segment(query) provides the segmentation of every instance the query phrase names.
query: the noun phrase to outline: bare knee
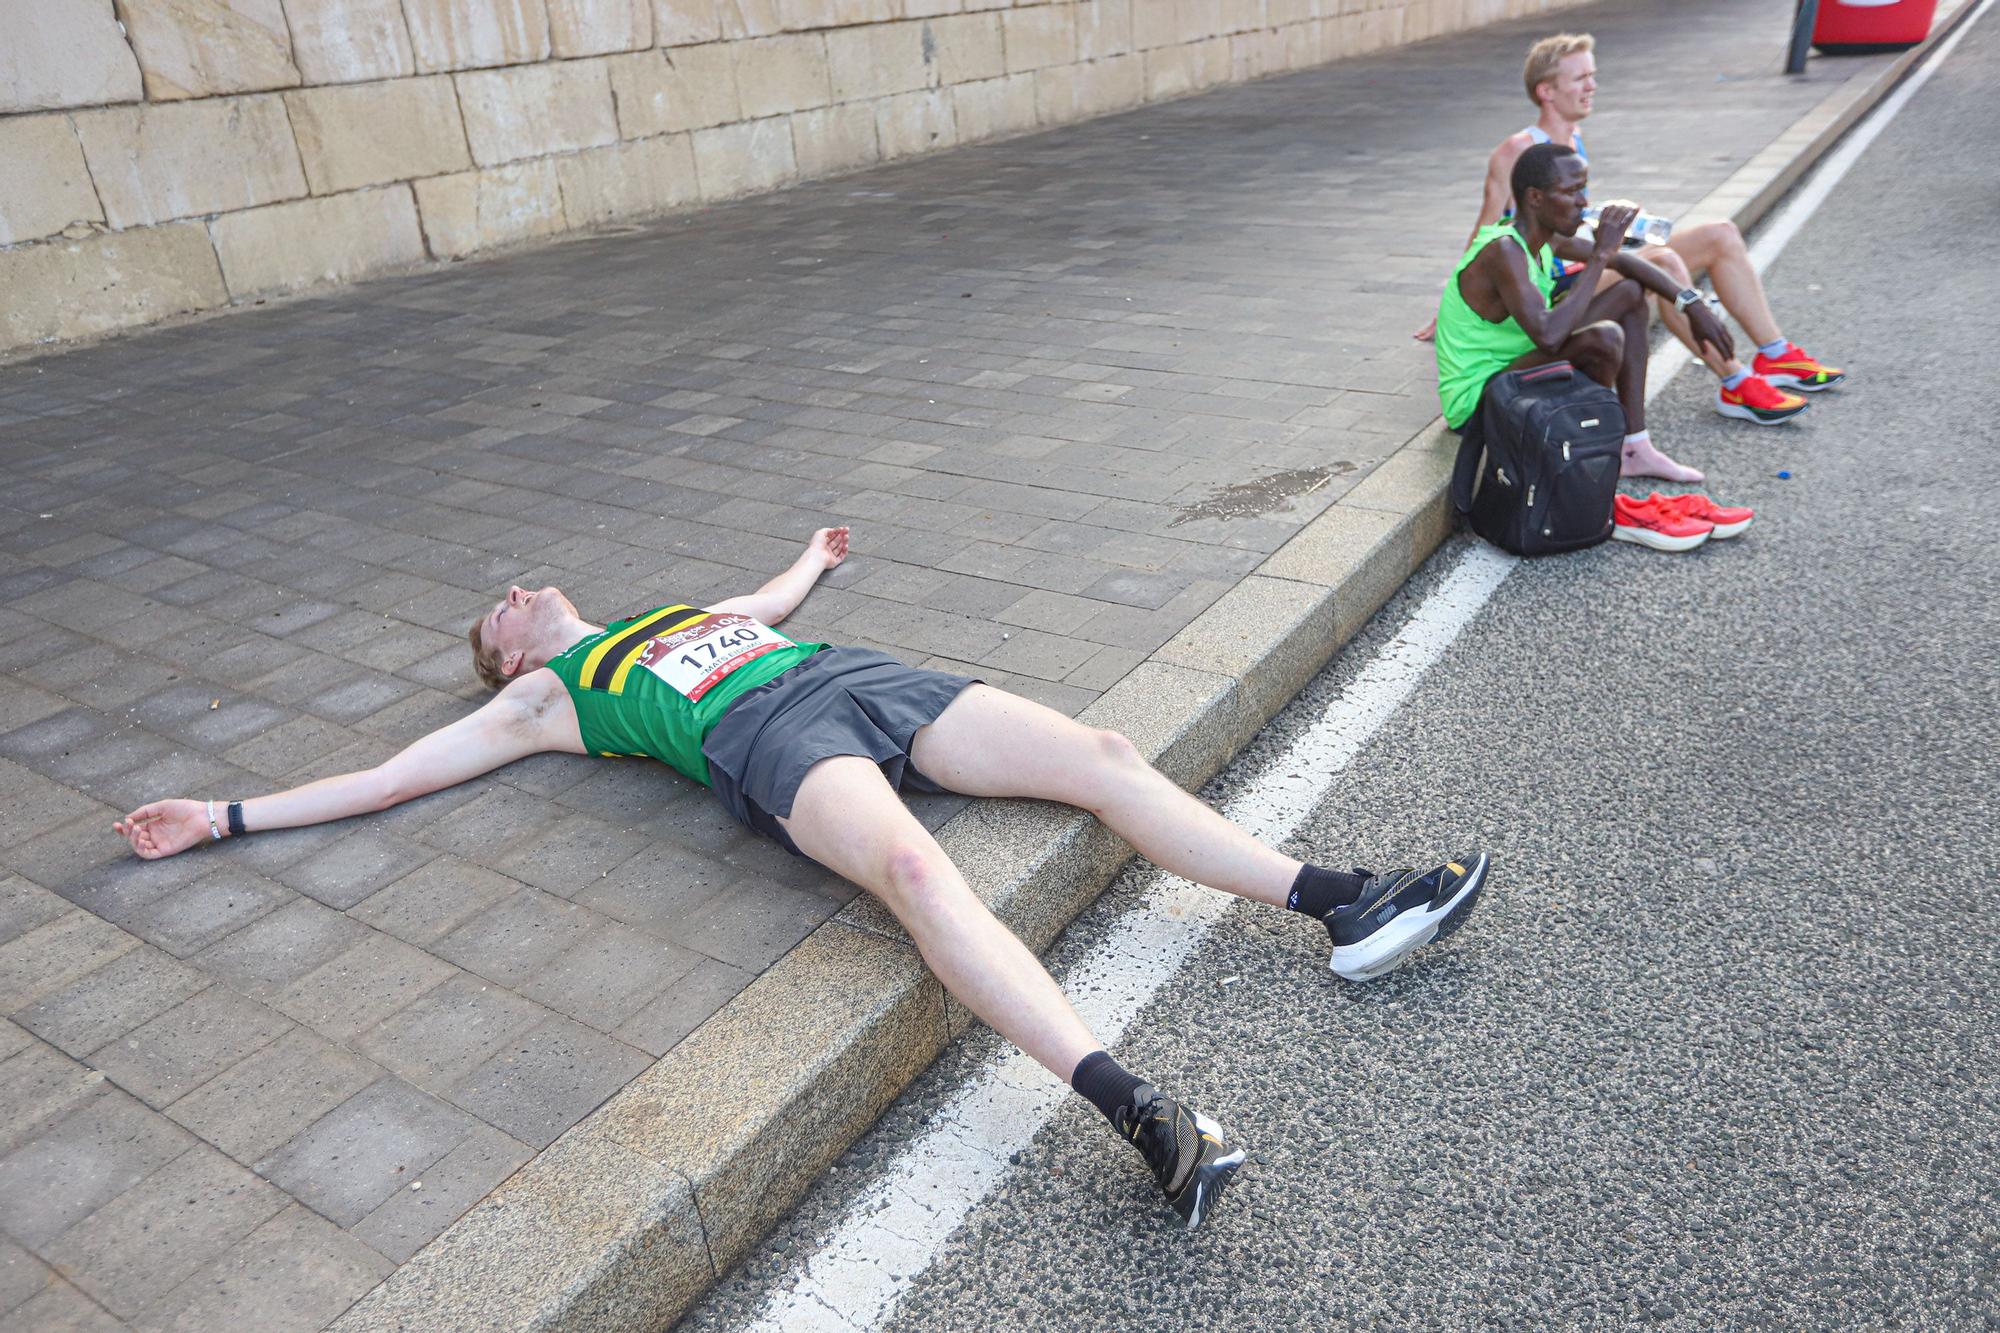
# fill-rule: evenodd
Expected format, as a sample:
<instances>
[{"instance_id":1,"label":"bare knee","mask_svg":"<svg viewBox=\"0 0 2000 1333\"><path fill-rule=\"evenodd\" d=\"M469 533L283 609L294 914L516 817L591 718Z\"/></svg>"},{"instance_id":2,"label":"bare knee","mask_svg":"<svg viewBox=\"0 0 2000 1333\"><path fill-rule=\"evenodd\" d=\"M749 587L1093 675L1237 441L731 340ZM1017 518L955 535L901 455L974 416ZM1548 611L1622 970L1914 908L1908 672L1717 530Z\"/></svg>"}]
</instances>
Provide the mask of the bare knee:
<instances>
[{"instance_id":1,"label":"bare knee","mask_svg":"<svg viewBox=\"0 0 2000 1333\"><path fill-rule=\"evenodd\" d=\"M1584 355L1590 358L1615 364L1622 356L1625 341L1623 328L1616 323L1606 320L1587 325L1575 335L1575 339Z\"/></svg>"},{"instance_id":2,"label":"bare knee","mask_svg":"<svg viewBox=\"0 0 2000 1333\"><path fill-rule=\"evenodd\" d=\"M1619 324L1606 320L1587 325L1573 336L1568 347L1569 359L1601 383L1609 384L1614 380L1623 358L1625 343L1624 331Z\"/></svg>"},{"instance_id":3,"label":"bare knee","mask_svg":"<svg viewBox=\"0 0 2000 1333\"><path fill-rule=\"evenodd\" d=\"M1671 247L1689 269L1711 267L1718 259L1746 254L1746 246L1740 230L1734 222L1725 220L1699 226L1673 237Z\"/></svg>"},{"instance_id":4,"label":"bare knee","mask_svg":"<svg viewBox=\"0 0 2000 1333\"><path fill-rule=\"evenodd\" d=\"M1145 762L1132 741L1121 733L1107 729L1093 729L1091 739L1100 761L1112 767L1122 769L1144 766Z\"/></svg>"},{"instance_id":5,"label":"bare knee","mask_svg":"<svg viewBox=\"0 0 2000 1333\"><path fill-rule=\"evenodd\" d=\"M1129 790L1133 779L1149 769L1133 742L1120 733L1108 729L1084 728L1079 751L1081 762L1074 767L1066 790L1052 794L1068 803L1101 814L1120 794Z\"/></svg>"},{"instance_id":6,"label":"bare knee","mask_svg":"<svg viewBox=\"0 0 2000 1333\"><path fill-rule=\"evenodd\" d=\"M1663 248L1651 259L1654 264L1684 288L1691 286L1691 277L1687 265L1680 255L1669 248Z\"/></svg>"},{"instance_id":7,"label":"bare knee","mask_svg":"<svg viewBox=\"0 0 2000 1333\"><path fill-rule=\"evenodd\" d=\"M907 912L923 913L935 907L950 883L951 876L938 849L920 839L910 838L895 840L885 852L881 873L878 879L879 893L900 917Z\"/></svg>"}]
</instances>

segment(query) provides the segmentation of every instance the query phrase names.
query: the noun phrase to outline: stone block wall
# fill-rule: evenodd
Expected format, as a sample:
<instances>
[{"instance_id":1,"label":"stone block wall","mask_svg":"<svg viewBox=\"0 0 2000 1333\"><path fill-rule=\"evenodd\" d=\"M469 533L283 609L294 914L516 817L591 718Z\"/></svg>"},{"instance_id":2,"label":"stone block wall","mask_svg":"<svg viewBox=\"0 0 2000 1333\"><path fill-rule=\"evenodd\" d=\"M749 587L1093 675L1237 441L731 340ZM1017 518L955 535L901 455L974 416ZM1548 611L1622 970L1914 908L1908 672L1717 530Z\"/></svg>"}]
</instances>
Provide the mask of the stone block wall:
<instances>
[{"instance_id":1,"label":"stone block wall","mask_svg":"<svg viewBox=\"0 0 2000 1333\"><path fill-rule=\"evenodd\" d=\"M873 163L1060 124L1572 3L1578 0L0 0L0 350L85 335L755 193Z\"/></svg>"}]
</instances>

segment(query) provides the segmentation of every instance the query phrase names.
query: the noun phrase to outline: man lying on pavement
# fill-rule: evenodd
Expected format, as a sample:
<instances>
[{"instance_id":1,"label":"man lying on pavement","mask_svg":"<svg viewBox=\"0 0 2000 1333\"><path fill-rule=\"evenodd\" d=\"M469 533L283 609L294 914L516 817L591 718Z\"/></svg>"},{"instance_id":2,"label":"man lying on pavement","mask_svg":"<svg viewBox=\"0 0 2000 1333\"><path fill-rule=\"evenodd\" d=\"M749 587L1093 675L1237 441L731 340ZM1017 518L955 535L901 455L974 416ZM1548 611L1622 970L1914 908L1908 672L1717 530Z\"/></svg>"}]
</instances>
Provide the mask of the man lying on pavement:
<instances>
[{"instance_id":1,"label":"man lying on pavement","mask_svg":"<svg viewBox=\"0 0 2000 1333\"><path fill-rule=\"evenodd\" d=\"M1319 919L1333 938L1331 969L1350 981L1377 977L1464 922L1489 872L1484 853L1421 871L1343 872L1301 863L1259 843L1146 763L1128 739L965 677L909 667L878 651L794 642L771 629L800 604L819 575L845 559L850 535L845 527L819 530L792 567L753 593L707 606L667 605L602 627L587 621L557 588L513 589L469 630L476 672L498 695L475 712L415 742L378 767L243 801L160 800L139 807L114 826L142 858L176 855L210 839L314 824L386 809L542 752L652 757L709 786L738 821L868 889L893 911L942 983L973 1012L1092 1102L1143 1153L1168 1201L1193 1228L1246 1155L1215 1125L1121 1068L1092 1035L1039 961L979 900L940 846L897 796L898 788L1059 801L1089 810L1146 857L1174 875Z\"/></svg>"}]
</instances>

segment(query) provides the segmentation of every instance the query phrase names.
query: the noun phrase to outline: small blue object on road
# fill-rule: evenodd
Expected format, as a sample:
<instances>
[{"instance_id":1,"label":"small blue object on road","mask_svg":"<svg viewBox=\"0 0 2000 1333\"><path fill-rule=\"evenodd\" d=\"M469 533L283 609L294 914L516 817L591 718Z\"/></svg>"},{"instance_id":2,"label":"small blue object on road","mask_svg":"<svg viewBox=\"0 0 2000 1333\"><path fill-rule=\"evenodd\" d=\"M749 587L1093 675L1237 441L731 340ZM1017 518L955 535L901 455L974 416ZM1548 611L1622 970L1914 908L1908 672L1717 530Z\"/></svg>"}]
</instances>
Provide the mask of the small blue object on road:
<instances>
[{"instance_id":1,"label":"small blue object on road","mask_svg":"<svg viewBox=\"0 0 2000 1333\"><path fill-rule=\"evenodd\" d=\"M1777 473L1778 479L1790 479L1791 473L1787 470L1782 470Z\"/></svg>"}]
</instances>

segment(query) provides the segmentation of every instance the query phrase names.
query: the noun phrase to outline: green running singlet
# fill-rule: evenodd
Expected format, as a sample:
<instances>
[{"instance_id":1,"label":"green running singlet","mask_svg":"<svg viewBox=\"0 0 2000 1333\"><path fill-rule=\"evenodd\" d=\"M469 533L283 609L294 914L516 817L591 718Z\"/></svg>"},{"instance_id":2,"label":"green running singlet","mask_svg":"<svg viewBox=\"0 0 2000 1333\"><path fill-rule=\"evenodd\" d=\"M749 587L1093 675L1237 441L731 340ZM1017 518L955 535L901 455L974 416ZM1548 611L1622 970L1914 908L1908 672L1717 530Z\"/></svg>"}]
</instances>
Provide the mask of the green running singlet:
<instances>
[{"instance_id":1,"label":"green running singlet","mask_svg":"<svg viewBox=\"0 0 2000 1333\"><path fill-rule=\"evenodd\" d=\"M702 744L733 701L802 662L827 646L819 643L797 644L746 615L710 612L689 605L669 605L617 623L574 644L547 664L565 684L576 712L583 745L594 755L654 758L705 785L713 785Z\"/></svg>"},{"instance_id":2,"label":"green running singlet","mask_svg":"<svg viewBox=\"0 0 2000 1333\"><path fill-rule=\"evenodd\" d=\"M1444 285L1434 340L1438 367L1438 381L1443 417L1454 430L1464 425L1477 409L1486 381L1523 354L1535 350L1534 342L1510 315L1495 324L1468 305L1459 290L1459 275L1489 243L1504 236L1526 247L1519 232L1511 224L1500 223L1482 227ZM1548 303L1556 281L1551 249L1546 247L1528 258L1531 277Z\"/></svg>"}]
</instances>

